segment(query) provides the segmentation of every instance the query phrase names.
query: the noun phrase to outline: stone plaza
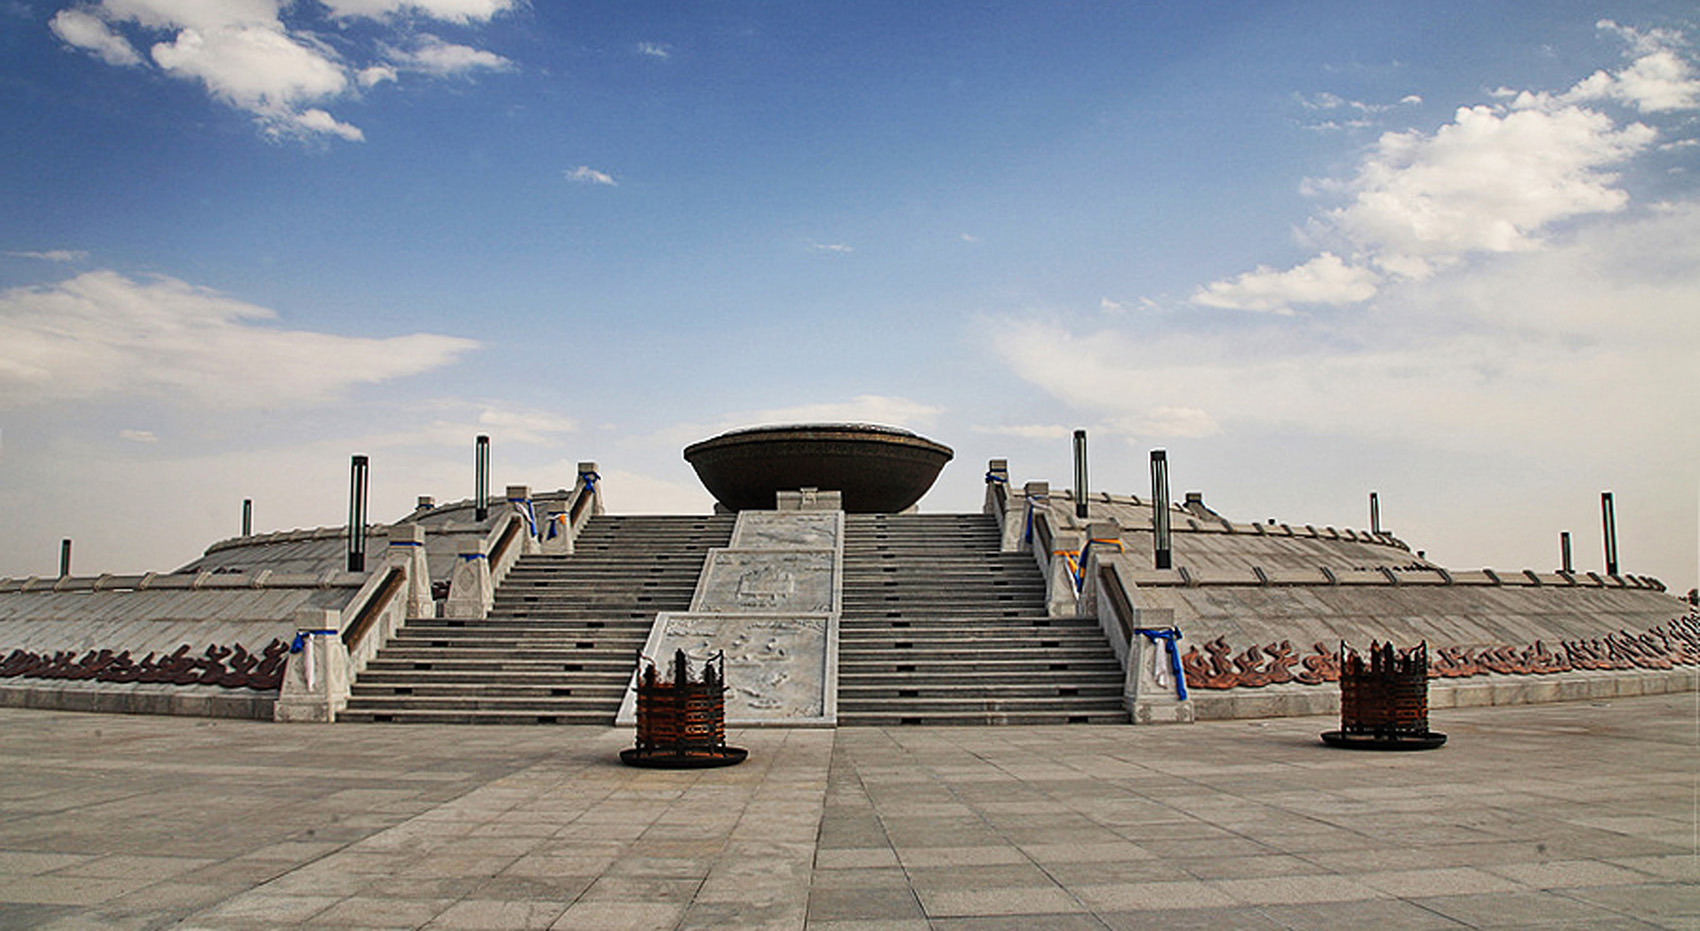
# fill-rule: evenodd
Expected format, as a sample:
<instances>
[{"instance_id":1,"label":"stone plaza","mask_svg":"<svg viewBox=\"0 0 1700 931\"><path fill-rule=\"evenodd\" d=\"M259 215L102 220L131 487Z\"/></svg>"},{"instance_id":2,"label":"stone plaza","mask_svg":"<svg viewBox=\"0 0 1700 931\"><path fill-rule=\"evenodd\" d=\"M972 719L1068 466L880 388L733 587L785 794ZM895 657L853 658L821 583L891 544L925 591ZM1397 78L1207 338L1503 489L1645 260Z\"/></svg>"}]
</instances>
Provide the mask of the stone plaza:
<instances>
[{"instance_id":1,"label":"stone plaza","mask_svg":"<svg viewBox=\"0 0 1700 931\"><path fill-rule=\"evenodd\" d=\"M1631 699L1437 711L1435 724L1452 738L1438 752L1381 754L1328 749L1316 739L1328 717L1203 722L1189 727L750 728L733 735L752 755L741 767L693 771L636 770L618 765L628 728L317 725L0 709L0 927L59 929L468 928L1076 929L1137 928L1700 928L1700 859L1695 811L1700 749L1700 695L1672 694Z\"/></svg>"}]
</instances>

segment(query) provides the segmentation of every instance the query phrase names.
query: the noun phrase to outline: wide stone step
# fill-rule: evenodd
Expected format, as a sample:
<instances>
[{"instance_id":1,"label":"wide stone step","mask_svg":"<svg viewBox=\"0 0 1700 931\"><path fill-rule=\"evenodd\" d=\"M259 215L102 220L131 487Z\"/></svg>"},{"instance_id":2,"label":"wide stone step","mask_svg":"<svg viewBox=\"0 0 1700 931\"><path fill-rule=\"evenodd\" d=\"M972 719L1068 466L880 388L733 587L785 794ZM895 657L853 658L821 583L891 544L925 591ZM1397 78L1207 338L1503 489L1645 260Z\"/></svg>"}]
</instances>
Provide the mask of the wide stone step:
<instances>
[{"instance_id":1,"label":"wide stone step","mask_svg":"<svg viewBox=\"0 0 1700 931\"><path fill-rule=\"evenodd\" d=\"M859 707L870 701L920 699L958 701L980 701L989 699L1070 698L1084 697L1120 701L1121 693L1120 682L1050 683L1037 683L1017 685L994 683L868 684L840 684L839 699L841 706L847 702Z\"/></svg>"},{"instance_id":2,"label":"wide stone step","mask_svg":"<svg viewBox=\"0 0 1700 931\"><path fill-rule=\"evenodd\" d=\"M1080 663L1063 670L1053 670L1046 668L1022 670L963 670L957 667L918 667L915 671L899 672L878 668L872 664L863 664L840 671L841 688L905 689L943 687L986 688L1003 686L1012 687L1043 686L1049 688L1060 686L1090 685L1121 690L1122 672L1115 664Z\"/></svg>"},{"instance_id":3,"label":"wide stone step","mask_svg":"<svg viewBox=\"0 0 1700 931\"><path fill-rule=\"evenodd\" d=\"M989 657L972 665L973 673L962 674L1035 675L1050 672L1119 672L1119 665L1113 656L1107 659L1098 656L1076 657L1024 656ZM963 664L923 655L905 655L889 650L885 655L845 657L841 652L840 681L858 676L874 674L919 674L925 676L942 675L964 669Z\"/></svg>"},{"instance_id":4,"label":"wide stone step","mask_svg":"<svg viewBox=\"0 0 1700 931\"><path fill-rule=\"evenodd\" d=\"M477 659L455 658L408 660L374 659L361 675L361 679L372 673L391 672L410 675L445 672L475 674L498 678L512 675L578 673L589 675L614 674L629 676L636 667L636 650L622 655L589 654L572 658L518 659L507 657L500 659Z\"/></svg>"},{"instance_id":5,"label":"wide stone step","mask_svg":"<svg viewBox=\"0 0 1700 931\"><path fill-rule=\"evenodd\" d=\"M1060 709L1036 709L998 706L981 708L892 708L883 706L863 708L839 706L838 726L878 726L885 727L908 726L996 726L1005 725L1128 724L1128 713L1120 707L1082 707L1077 704L1072 707Z\"/></svg>"},{"instance_id":6,"label":"wide stone step","mask_svg":"<svg viewBox=\"0 0 1700 931\"><path fill-rule=\"evenodd\" d=\"M957 642L978 646L984 645L988 640L1016 642L1037 648L1052 642L1095 646L1103 643L1102 633L1095 630L1020 626L1008 627L985 623L952 623L933 626L920 626L921 622L895 621L891 623L915 625L886 628L841 627L840 641L855 651L887 642L908 642L947 645Z\"/></svg>"},{"instance_id":7,"label":"wide stone step","mask_svg":"<svg viewBox=\"0 0 1700 931\"><path fill-rule=\"evenodd\" d=\"M612 725L615 712L595 709L566 709L543 712L531 711L483 710L475 712L413 709L380 711L364 710L352 704L337 716L339 720L354 723L493 725L571 725L605 727Z\"/></svg>"},{"instance_id":8,"label":"wide stone step","mask_svg":"<svg viewBox=\"0 0 1700 931\"><path fill-rule=\"evenodd\" d=\"M417 631L392 639L391 643L401 647L434 644L449 646L468 645L484 640L497 641L514 640L569 642L605 638L620 638L647 634L649 621L637 619L564 620L550 619L506 619L498 626L469 630Z\"/></svg>"},{"instance_id":9,"label":"wide stone step","mask_svg":"<svg viewBox=\"0 0 1700 931\"><path fill-rule=\"evenodd\" d=\"M450 669L435 669L424 675L416 670L366 670L352 688L356 691L365 689L392 690L398 687L434 688L492 685L500 689L515 688L551 689L566 687L574 690L615 689L623 691L635 667L632 662L611 666L600 673L579 673L570 685L563 685L565 673L559 669L537 671Z\"/></svg>"},{"instance_id":10,"label":"wide stone step","mask_svg":"<svg viewBox=\"0 0 1700 931\"><path fill-rule=\"evenodd\" d=\"M361 710L375 713L394 710L423 711L458 711L463 712L494 711L542 713L552 712L593 711L608 705L606 697L525 697L482 695L472 697L456 696L449 697L420 695L386 697L375 695L361 697L359 705Z\"/></svg>"},{"instance_id":11,"label":"wide stone step","mask_svg":"<svg viewBox=\"0 0 1700 931\"><path fill-rule=\"evenodd\" d=\"M352 691L351 701L356 697L361 699L363 707L371 708L380 703L418 699L443 700L528 700L551 701L562 698L575 698L606 703L609 698L617 700L624 696L629 679L621 679L613 682L566 685L513 685L502 682L477 681L451 682L422 682L403 685L357 685Z\"/></svg>"},{"instance_id":12,"label":"wide stone step","mask_svg":"<svg viewBox=\"0 0 1700 931\"><path fill-rule=\"evenodd\" d=\"M644 640L640 638L601 638L594 640L569 641L520 646L511 642L490 644L471 642L444 646L403 644L383 651L382 660L400 662L433 662L445 659L492 661L578 662L586 655L612 651L621 655L630 655Z\"/></svg>"},{"instance_id":13,"label":"wide stone step","mask_svg":"<svg viewBox=\"0 0 1700 931\"><path fill-rule=\"evenodd\" d=\"M594 637L475 637L467 637L457 640L408 640L394 644L394 658L399 659L428 656L433 653L472 657L482 654L493 656L502 652L516 656L548 656L557 652L576 654L594 649L624 649L644 641L644 634L635 631L634 634L599 634Z\"/></svg>"},{"instance_id":14,"label":"wide stone step","mask_svg":"<svg viewBox=\"0 0 1700 931\"><path fill-rule=\"evenodd\" d=\"M569 632L591 630L648 630L649 623L626 618L604 619L558 619L543 617L493 617L480 621L480 626L472 628L430 627L413 620L397 634L397 638L416 638L450 636L461 636L483 632L496 633L530 631L552 631Z\"/></svg>"}]
</instances>

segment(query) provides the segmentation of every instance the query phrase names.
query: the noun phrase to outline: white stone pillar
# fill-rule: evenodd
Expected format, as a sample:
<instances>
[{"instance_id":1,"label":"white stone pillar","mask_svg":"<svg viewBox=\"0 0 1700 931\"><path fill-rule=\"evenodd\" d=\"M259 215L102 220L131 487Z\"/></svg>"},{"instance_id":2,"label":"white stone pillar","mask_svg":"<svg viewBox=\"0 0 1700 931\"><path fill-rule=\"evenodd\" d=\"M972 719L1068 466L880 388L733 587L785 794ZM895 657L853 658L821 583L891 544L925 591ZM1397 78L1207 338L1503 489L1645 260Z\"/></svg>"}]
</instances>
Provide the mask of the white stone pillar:
<instances>
[{"instance_id":1,"label":"white stone pillar","mask_svg":"<svg viewBox=\"0 0 1700 931\"><path fill-rule=\"evenodd\" d=\"M388 529L387 565L403 568L407 575L406 618L435 618L435 604L432 598L429 565L425 544L425 527L415 523L394 524Z\"/></svg>"},{"instance_id":2,"label":"white stone pillar","mask_svg":"<svg viewBox=\"0 0 1700 931\"><path fill-rule=\"evenodd\" d=\"M348 655L340 636L340 615L338 611L327 609L305 609L295 613L297 652L292 652L287 662L278 700L274 706L274 720L282 722L334 722L337 714L346 707L349 695Z\"/></svg>"},{"instance_id":3,"label":"white stone pillar","mask_svg":"<svg viewBox=\"0 0 1700 931\"><path fill-rule=\"evenodd\" d=\"M1130 656L1124 688L1124 699L1134 724L1175 723L1194 723L1194 711L1190 698L1183 700L1181 694L1185 684L1177 686L1178 651L1172 658L1169 650L1179 651L1179 632L1174 625L1173 609L1136 609L1135 632L1130 645Z\"/></svg>"},{"instance_id":4,"label":"white stone pillar","mask_svg":"<svg viewBox=\"0 0 1700 931\"><path fill-rule=\"evenodd\" d=\"M493 598L494 590L486 543L482 539L462 543L451 578L450 591L445 604L444 616L448 618L479 619L486 617Z\"/></svg>"},{"instance_id":5,"label":"white stone pillar","mask_svg":"<svg viewBox=\"0 0 1700 931\"><path fill-rule=\"evenodd\" d=\"M522 541L521 555L539 552L540 517L531 498L530 486L524 485L508 485L506 489L506 500L509 507L513 512L519 514L525 523L526 535Z\"/></svg>"}]
</instances>

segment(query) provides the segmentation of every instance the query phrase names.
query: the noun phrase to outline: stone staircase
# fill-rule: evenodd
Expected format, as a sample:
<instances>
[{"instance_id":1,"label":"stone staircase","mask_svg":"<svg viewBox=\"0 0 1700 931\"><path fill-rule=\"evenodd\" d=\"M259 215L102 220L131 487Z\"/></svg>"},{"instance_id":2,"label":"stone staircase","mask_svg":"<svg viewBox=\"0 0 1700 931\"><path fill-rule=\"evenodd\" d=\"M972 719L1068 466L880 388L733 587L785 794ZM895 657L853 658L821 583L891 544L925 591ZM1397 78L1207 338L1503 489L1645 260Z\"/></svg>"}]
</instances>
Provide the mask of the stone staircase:
<instances>
[{"instance_id":1,"label":"stone staircase","mask_svg":"<svg viewBox=\"0 0 1700 931\"><path fill-rule=\"evenodd\" d=\"M485 620L412 619L359 676L341 720L415 723L612 724L641 648L658 612L687 610L708 549L728 545L734 517L597 516L582 529L571 556L523 556L499 586L490 616Z\"/></svg>"},{"instance_id":2,"label":"stone staircase","mask_svg":"<svg viewBox=\"0 0 1700 931\"><path fill-rule=\"evenodd\" d=\"M1122 673L1111 648L1094 619L1047 618L1044 581L1030 554L1000 553L1000 531L994 518L979 514L847 515L839 671L838 718L840 725L1127 723L1129 717L1122 704Z\"/></svg>"}]
</instances>

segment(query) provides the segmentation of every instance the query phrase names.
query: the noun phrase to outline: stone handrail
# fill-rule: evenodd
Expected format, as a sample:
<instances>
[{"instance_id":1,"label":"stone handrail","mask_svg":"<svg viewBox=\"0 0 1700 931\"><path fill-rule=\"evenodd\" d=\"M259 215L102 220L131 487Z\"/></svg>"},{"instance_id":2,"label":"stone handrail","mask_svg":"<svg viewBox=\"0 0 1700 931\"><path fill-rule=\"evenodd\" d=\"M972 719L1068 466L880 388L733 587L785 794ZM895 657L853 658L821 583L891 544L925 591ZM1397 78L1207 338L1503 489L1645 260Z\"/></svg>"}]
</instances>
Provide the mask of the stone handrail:
<instances>
[{"instance_id":1,"label":"stone handrail","mask_svg":"<svg viewBox=\"0 0 1700 931\"><path fill-rule=\"evenodd\" d=\"M579 463L577 483L566 499L558 501L548 506L539 535L541 552L560 555L574 552L576 538L591 518L604 513L599 486L600 479L594 462Z\"/></svg>"},{"instance_id":2,"label":"stone handrail","mask_svg":"<svg viewBox=\"0 0 1700 931\"><path fill-rule=\"evenodd\" d=\"M1173 609L1138 608L1132 593L1136 586L1128 579L1134 563L1126 554L1109 549L1089 548L1084 556L1083 583L1080 595L1080 614L1096 616L1123 669L1123 699L1134 723L1188 723L1195 719L1178 650L1179 630L1175 627Z\"/></svg>"},{"instance_id":3,"label":"stone handrail","mask_svg":"<svg viewBox=\"0 0 1700 931\"><path fill-rule=\"evenodd\" d=\"M347 703L350 687L369 661L410 618L433 615L424 528L416 524L392 525L384 559L342 610L306 610L296 614L296 643L286 667L273 717L281 721L333 721Z\"/></svg>"}]
</instances>

